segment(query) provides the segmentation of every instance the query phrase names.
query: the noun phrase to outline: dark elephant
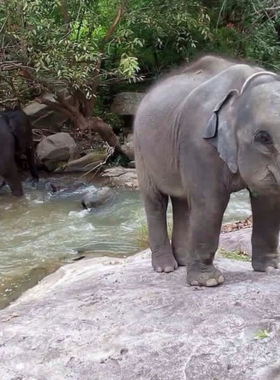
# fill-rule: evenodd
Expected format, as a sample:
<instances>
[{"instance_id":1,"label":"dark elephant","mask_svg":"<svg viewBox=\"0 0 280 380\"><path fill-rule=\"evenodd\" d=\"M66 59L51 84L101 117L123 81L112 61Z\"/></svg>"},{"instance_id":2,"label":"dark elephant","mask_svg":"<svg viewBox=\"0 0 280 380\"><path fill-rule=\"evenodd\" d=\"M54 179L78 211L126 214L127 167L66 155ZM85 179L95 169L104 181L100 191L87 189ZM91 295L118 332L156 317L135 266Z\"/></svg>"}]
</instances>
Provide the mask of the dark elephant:
<instances>
[{"instance_id":1,"label":"dark elephant","mask_svg":"<svg viewBox=\"0 0 280 380\"><path fill-rule=\"evenodd\" d=\"M35 164L33 140L32 137L32 126L26 114L21 110L7 110L0 113L0 153L1 157L0 164L0 175L9 186L14 196L23 196L23 191L20 177L17 170L16 161L16 156L22 154L26 155L27 160L32 177L37 181L39 178Z\"/></svg>"},{"instance_id":2,"label":"dark elephant","mask_svg":"<svg viewBox=\"0 0 280 380\"><path fill-rule=\"evenodd\" d=\"M219 67L219 59L214 57L204 57L210 61L217 59L217 70L209 74L199 70L200 60L194 63L195 70L191 69L186 73L173 75L155 85L143 99L138 108L134 123L134 139L137 174L147 216L150 246L152 253L152 265L157 272L171 272L179 265L187 265L187 280L190 285L215 286L224 282L224 278L220 271L213 265L214 256L218 246L221 224L231 193L246 188L250 194L253 218L252 247L252 266L257 271L265 271L269 268L279 268L278 244L280 223L280 86L279 75L245 64L230 63L225 69ZM173 214L173 230L171 245L167 233L166 212L169 198L171 198ZM196 80L200 74L202 80Z\"/></svg>"}]
</instances>

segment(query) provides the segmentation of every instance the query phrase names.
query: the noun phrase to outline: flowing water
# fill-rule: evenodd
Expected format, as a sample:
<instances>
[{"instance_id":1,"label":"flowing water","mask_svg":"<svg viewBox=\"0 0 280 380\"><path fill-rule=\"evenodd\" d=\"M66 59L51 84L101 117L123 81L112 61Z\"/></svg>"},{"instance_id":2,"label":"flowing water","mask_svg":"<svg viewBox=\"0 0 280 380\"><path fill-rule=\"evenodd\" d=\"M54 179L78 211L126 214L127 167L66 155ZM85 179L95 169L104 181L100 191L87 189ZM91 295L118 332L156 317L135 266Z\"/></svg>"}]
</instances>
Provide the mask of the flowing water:
<instances>
[{"instance_id":1,"label":"flowing water","mask_svg":"<svg viewBox=\"0 0 280 380\"><path fill-rule=\"evenodd\" d=\"M145 223L145 216L138 191L118 190L113 200L94 211L83 210L80 203L83 194L90 189L96 188L92 185L72 191L62 190L55 194L51 194L45 190L35 190L25 182L25 197L18 199L11 196L8 188L0 189L0 307L4 307L21 293L25 289L35 284L47 274L53 271L64 263L68 263L82 255L89 256L108 255L122 257L138 252L137 230ZM225 214L225 221L240 219L247 217L251 212L247 192L242 192L232 195L231 201ZM172 213L169 208L169 218Z\"/></svg>"}]
</instances>

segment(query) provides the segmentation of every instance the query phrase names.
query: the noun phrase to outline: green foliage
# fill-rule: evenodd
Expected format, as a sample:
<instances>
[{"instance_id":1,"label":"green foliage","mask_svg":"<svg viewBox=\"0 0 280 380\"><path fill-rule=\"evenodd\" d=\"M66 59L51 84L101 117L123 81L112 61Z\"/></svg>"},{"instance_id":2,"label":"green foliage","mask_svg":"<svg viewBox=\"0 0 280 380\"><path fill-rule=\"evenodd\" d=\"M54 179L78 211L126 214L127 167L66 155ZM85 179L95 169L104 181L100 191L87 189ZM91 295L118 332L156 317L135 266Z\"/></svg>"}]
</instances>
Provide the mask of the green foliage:
<instances>
[{"instance_id":1,"label":"green foliage","mask_svg":"<svg viewBox=\"0 0 280 380\"><path fill-rule=\"evenodd\" d=\"M254 337L255 340L260 340L264 339L268 337L270 337L270 333L266 330L261 330L257 331Z\"/></svg>"},{"instance_id":2,"label":"green foliage","mask_svg":"<svg viewBox=\"0 0 280 380\"><path fill-rule=\"evenodd\" d=\"M227 251L221 248L220 248L218 252L224 257L227 258L234 260L248 262L250 261L250 257L245 253L241 249L232 251Z\"/></svg>"},{"instance_id":3,"label":"green foliage","mask_svg":"<svg viewBox=\"0 0 280 380\"><path fill-rule=\"evenodd\" d=\"M272 0L192 0L187 2L183 0L134 0L122 1L123 7L115 24L117 12L122 0L79 0L2 0L0 4L1 45L0 63L8 61L19 62L34 69L33 74L39 78L43 78L54 87L66 86L70 92L79 91L88 99L102 95L104 87L111 87L117 83L133 86L144 78L155 78L164 70L190 60L199 53L217 52L254 61L258 64L278 70L280 66L279 54L280 14L279 10L272 10L276 3ZM29 85L13 71L1 74L0 96L8 95L14 97L29 90ZM38 87L31 95L35 96L40 91ZM97 90L100 83L102 89ZM94 85L98 79L98 86Z\"/></svg>"},{"instance_id":4,"label":"green foliage","mask_svg":"<svg viewBox=\"0 0 280 380\"><path fill-rule=\"evenodd\" d=\"M269 11L266 9L273 9L274 5L274 1L268 0L244 0L241 2L237 0L224 0L216 1L209 9L211 20L211 25L210 27L212 35L211 43L205 47L205 51L213 51L223 53L235 57L240 57L264 66L280 70L280 65L279 59L280 49L279 38L278 34L280 25L279 20L280 13L278 9Z\"/></svg>"},{"instance_id":5,"label":"green foliage","mask_svg":"<svg viewBox=\"0 0 280 380\"><path fill-rule=\"evenodd\" d=\"M136 228L135 234L135 238L139 249L145 249L149 247L148 227L145 221L142 221L137 229ZM173 225L171 221L168 221L167 223L167 227L169 239L171 239L172 235L172 231Z\"/></svg>"}]
</instances>

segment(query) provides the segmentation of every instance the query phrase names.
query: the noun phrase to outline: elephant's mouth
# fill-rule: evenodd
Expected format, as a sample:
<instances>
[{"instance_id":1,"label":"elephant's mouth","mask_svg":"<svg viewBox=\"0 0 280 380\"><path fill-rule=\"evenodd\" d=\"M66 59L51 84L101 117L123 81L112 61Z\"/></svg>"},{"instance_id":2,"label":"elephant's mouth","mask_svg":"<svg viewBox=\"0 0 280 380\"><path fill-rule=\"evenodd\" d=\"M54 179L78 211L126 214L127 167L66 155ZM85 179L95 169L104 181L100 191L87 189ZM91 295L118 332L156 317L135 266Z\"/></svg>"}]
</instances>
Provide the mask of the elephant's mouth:
<instances>
[{"instance_id":1,"label":"elephant's mouth","mask_svg":"<svg viewBox=\"0 0 280 380\"><path fill-rule=\"evenodd\" d=\"M280 195L280 168L278 171L276 167L272 167L269 165L266 166L267 172L267 173L262 182L265 184L265 188L268 188L274 191Z\"/></svg>"},{"instance_id":2,"label":"elephant's mouth","mask_svg":"<svg viewBox=\"0 0 280 380\"><path fill-rule=\"evenodd\" d=\"M263 194L265 195L270 194L274 196L280 196L280 170L278 171L276 166L267 164L266 166L259 169L252 177L252 182L247 184L251 192L256 192L259 194Z\"/></svg>"}]
</instances>

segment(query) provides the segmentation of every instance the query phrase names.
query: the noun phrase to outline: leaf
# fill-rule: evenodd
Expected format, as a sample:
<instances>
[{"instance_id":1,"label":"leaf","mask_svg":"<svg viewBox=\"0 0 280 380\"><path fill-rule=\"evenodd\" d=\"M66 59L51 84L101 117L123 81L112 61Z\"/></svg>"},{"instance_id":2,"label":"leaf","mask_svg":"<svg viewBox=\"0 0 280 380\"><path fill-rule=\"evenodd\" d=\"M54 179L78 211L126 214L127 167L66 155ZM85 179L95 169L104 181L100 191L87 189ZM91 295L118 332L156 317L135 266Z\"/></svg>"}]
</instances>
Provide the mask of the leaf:
<instances>
[{"instance_id":1,"label":"leaf","mask_svg":"<svg viewBox=\"0 0 280 380\"><path fill-rule=\"evenodd\" d=\"M270 337L270 333L266 330L258 330L255 335L254 338L256 340L260 340L264 339L268 337Z\"/></svg>"}]
</instances>

